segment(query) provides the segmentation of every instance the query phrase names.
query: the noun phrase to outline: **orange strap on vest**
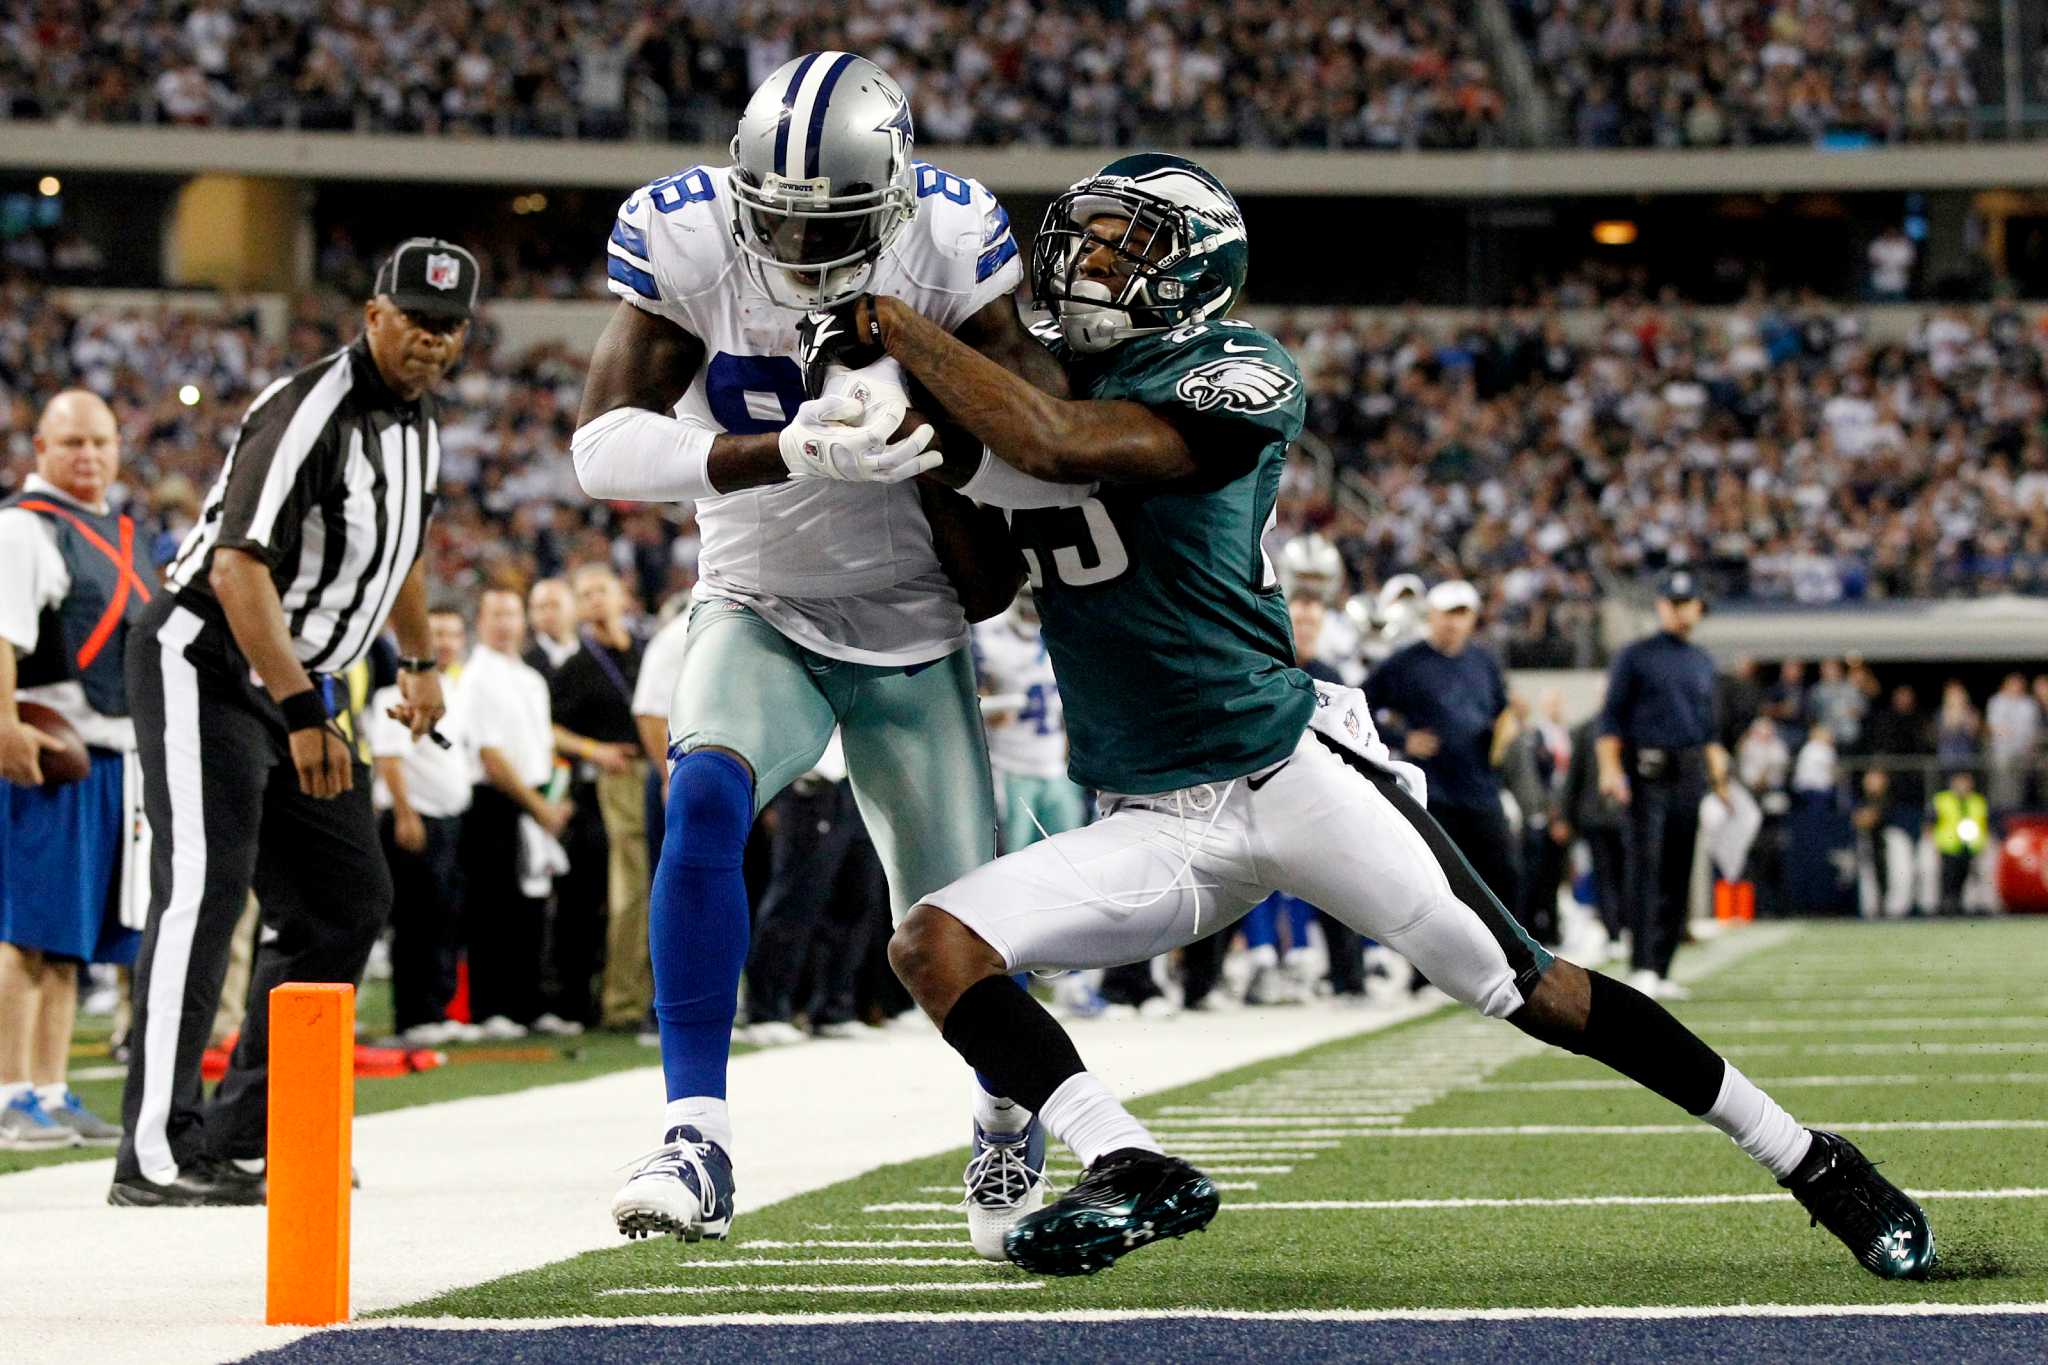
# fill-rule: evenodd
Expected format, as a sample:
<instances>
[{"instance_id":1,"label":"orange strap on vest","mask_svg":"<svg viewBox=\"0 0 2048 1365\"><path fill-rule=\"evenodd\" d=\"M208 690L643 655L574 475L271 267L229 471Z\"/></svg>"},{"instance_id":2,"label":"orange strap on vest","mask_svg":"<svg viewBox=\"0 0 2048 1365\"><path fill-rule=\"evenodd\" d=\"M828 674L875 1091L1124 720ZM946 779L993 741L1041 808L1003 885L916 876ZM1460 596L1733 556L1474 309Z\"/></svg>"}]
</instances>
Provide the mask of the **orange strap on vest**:
<instances>
[{"instance_id":1,"label":"orange strap on vest","mask_svg":"<svg viewBox=\"0 0 2048 1365\"><path fill-rule=\"evenodd\" d=\"M132 520L125 514L118 516L120 545L118 549L74 513L60 505L39 499L28 499L15 504L23 509L57 515L69 522L84 538L117 566L119 578L116 590L105 612L79 651L75 665L81 672L90 666L122 620L131 590L147 604L151 596L148 588L132 567L134 532Z\"/></svg>"}]
</instances>

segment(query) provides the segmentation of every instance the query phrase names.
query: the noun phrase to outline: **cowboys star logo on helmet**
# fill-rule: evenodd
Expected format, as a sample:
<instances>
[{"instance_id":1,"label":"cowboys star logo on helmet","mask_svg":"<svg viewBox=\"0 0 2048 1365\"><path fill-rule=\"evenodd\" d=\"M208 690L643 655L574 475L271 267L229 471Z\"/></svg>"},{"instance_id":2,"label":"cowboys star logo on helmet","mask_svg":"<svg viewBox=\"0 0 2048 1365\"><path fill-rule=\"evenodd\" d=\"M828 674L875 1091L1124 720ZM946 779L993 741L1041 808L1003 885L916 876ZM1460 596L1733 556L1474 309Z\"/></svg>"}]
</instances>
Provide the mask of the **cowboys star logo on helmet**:
<instances>
[{"instance_id":1,"label":"cowboys star logo on helmet","mask_svg":"<svg viewBox=\"0 0 2048 1365\"><path fill-rule=\"evenodd\" d=\"M1177 394L1200 412L1219 408L1238 413L1256 413L1274 410L1284 405L1293 394L1297 386L1294 377L1281 367L1262 360L1223 358L1186 372L1177 385Z\"/></svg>"}]
</instances>

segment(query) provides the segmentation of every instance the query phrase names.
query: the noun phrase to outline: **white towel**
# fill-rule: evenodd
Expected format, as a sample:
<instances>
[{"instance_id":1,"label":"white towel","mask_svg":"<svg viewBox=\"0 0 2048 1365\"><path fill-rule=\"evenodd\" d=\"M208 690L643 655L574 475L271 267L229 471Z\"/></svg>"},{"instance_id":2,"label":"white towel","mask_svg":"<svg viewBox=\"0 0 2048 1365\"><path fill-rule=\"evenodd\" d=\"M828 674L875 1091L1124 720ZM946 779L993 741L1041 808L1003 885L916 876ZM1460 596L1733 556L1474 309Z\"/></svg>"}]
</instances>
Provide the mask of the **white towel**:
<instances>
[{"instance_id":1,"label":"white towel","mask_svg":"<svg viewBox=\"0 0 2048 1365\"><path fill-rule=\"evenodd\" d=\"M1731 881L1740 880L1752 845L1761 828L1763 817L1757 801L1743 786L1731 780L1727 785L1727 800L1712 792L1703 800L1700 811L1700 833L1706 839L1708 854L1718 877Z\"/></svg>"},{"instance_id":2,"label":"white towel","mask_svg":"<svg viewBox=\"0 0 2048 1365\"><path fill-rule=\"evenodd\" d=\"M528 898L541 899L549 894L553 879L568 870L569 860L561 844L530 816L522 816L519 823L520 845L518 852L521 890Z\"/></svg>"}]
</instances>

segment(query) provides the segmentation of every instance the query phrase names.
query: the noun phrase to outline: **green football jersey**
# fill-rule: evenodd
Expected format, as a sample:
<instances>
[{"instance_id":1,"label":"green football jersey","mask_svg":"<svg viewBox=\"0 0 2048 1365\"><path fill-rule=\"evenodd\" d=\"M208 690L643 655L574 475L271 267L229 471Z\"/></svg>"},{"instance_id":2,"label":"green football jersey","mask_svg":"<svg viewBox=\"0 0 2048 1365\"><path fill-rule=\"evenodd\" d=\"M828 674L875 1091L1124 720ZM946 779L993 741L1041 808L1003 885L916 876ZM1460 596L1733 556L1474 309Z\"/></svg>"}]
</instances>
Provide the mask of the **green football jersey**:
<instances>
[{"instance_id":1,"label":"green football jersey","mask_svg":"<svg viewBox=\"0 0 2048 1365\"><path fill-rule=\"evenodd\" d=\"M1077 397L1138 402L1165 416L1185 434L1202 469L1195 477L1167 484L1105 485L1081 506L1013 511L1011 529L1028 565L1066 713L1072 778L1084 786L1126 794L1148 794L1244 775L1284 759L1295 747L1314 708L1313 683L1295 664L1290 620L1276 574L1260 543L1272 520L1286 452L1303 427L1305 396L1298 368L1281 344L1248 323L1220 319L1130 341L1099 355L1078 355L1055 339Z\"/></svg>"}]
</instances>

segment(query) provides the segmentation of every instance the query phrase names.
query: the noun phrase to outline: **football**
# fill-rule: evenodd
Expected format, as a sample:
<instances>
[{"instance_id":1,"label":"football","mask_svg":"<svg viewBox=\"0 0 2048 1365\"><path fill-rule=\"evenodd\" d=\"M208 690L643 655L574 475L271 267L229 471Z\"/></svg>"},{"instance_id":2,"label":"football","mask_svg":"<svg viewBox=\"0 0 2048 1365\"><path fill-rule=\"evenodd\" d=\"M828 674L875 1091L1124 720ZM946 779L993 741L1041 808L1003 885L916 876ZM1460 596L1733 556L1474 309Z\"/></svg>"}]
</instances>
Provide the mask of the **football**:
<instances>
[{"instance_id":1,"label":"football","mask_svg":"<svg viewBox=\"0 0 2048 1365\"><path fill-rule=\"evenodd\" d=\"M38 703L18 702L18 713L22 722L61 742L62 748L44 750L40 759L45 789L83 780L90 773L90 758L84 742L74 727L53 709Z\"/></svg>"}]
</instances>

